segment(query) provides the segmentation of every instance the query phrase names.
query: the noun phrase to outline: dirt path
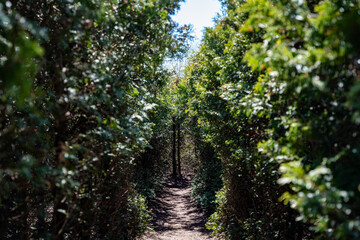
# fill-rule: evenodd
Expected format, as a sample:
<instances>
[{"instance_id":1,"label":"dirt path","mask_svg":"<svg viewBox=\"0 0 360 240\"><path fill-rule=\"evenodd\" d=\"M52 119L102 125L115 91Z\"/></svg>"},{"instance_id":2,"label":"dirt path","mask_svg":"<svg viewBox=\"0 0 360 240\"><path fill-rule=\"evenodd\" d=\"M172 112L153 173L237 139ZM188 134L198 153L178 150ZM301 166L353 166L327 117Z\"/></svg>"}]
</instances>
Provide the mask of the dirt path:
<instances>
[{"instance_id":1,"label":"dirt path","mask_svg":"<svg viewBox=\"0 0 360 240\"><path fill-rule=\"evenodd\" d=\"M208 232L205 227L206 219L205 215L197 207L195 202L190 196L191 192L190 179L189 177L181 180L176 180L170 177L165 185L163 192L154 202L150 203L153 218L152 222L155 232L148 232L143 239L146 240L200 240L211 239Z\"/></svg>"}]
</instances>

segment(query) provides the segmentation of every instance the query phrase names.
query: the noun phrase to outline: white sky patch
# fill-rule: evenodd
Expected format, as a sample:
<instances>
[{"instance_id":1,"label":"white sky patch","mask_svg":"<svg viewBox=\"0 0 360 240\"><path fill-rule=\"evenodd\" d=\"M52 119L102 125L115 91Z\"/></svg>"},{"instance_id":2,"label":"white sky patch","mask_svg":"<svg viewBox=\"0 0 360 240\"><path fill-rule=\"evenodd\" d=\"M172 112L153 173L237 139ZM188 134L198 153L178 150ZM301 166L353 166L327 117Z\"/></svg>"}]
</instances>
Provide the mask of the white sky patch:
<instances>
[{"instance_id":1,"label":"white sky patch","mask_svg":"<svg viewBox=\"0 0 360 240\"><path fill-rule=\"evenodd\" d=\"M181 7L179 11L171 18L177 22L181 25L190 24L193 26L193 31L192 35L195 35L195 39L191 43L189 54L189 56L193 53L197 51L200 45L201 40L203 36L203 32L205 27L212 27L215 25L213 19L217 16L217 12L221 14L221 3L217 0L185 0L185 2L181 3ZM187 64L187 56L183 59L179 60L169 59L165 60L165 67L176 72L180 75L183 70Z\"/></svg>"},{"instance_id":2,"label":"white sky patch","mask_svg":"<svg viewBox=\"0 0 360 240\"><path fill-rule=\"evenodd\" d=\"M189 24L193 25L194 32L196 39L195 43L201 39L203 35L203 31L205 27L213 27L214 25L213 20L217 13L221 13L221 3L217 0L186 0L186 2L181 4L181 8L180 9L175 16L172 17L174 21L178 22L180 25Z\"/></svg>"}]
</instances>

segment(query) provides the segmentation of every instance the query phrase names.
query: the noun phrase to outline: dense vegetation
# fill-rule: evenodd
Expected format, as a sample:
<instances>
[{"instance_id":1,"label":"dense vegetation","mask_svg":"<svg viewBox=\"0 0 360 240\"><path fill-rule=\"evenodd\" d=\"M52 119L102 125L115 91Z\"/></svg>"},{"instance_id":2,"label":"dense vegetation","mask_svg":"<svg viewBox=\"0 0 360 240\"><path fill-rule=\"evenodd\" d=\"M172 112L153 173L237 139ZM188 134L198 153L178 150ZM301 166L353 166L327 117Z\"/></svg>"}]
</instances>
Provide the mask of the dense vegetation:
<instances>
[{"instance_id":1,"label":"dense vegetation","mask_svg":"<svg viewBox=\"0 0 360 240\"><path fill-rule=\"evenodd\" d=\"M60 239L64 238L79 239L132 239L146 230L147 213L144 198L136 192L133 173L136 162L141 162L143 149L151 142L154 116L150 115L158 101L156 96L165 85L168 74L163 69L163 59L181 51L188 29L177 27L170 17L180 5L178 0L157 1L131 0L120 1L80 0L71 1L57 0L38 1L34 0L0 1L0 113L0 239L7 239Z\"/></svg>"},{"instance_id":2,"label":"dense vegetation","mask_svg":"<svg viewBox=\"0 0 360 240\"><path fill-rule=\"evenodd\" d=\"M211 145L222 162L224 187L217 194L217 208L207 226L213 230L215 235L231 239L306 239L315 237L321 239L356 239L360 238L359 205L360 201L359 148L359 79L360 5L358 1L325 0L321 1L267 1L263 0L235 1L223 1L226 11L225 17L219 20L214 29L207 29L199 52L192 58L183 81L188 87L188 111L191 117L197 117L203 140ZM208 167L209 173L214 171Z\"/></svg>"},{"instance_id":3,"label":"dense vegetation","mask_svg":"<svg viewBox=\"0 0 360 240\"><path fill-rule=\"evenodd\" d=\"M155 197L166 173L181 174L191 168L194 172L193 197L212 214L207 224L217 238L235 239L360 239L360 46L360 3L356 0L289 1L263 0L222 0L224 16L217 19L215 28L207 28L200 48L189 60L183 73L167 71L163 61L167 58L181 58L186 48L190 27L176 25L170 17L179 7L180 0L45 0L0 1L0 239L135 239L149 227L146 201Z\"/></svg>"}]
</instances>

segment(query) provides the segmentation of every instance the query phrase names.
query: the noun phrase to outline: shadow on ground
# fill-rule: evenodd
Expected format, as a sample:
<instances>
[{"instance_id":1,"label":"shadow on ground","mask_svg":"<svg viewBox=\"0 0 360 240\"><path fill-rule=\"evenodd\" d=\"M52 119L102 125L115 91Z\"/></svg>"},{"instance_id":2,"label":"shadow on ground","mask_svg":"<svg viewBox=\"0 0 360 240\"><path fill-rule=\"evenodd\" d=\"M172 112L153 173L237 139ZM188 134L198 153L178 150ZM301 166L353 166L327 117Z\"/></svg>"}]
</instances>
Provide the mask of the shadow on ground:
<instances>
[{"instance_id":1,"label":"shadow on ground","mask_svg":"<svg viewBox=\"0 0 360 240\"><path fill-rule=\"evenodd\" d=\"M173 231L178 233L182 231L187 234L192 233L205 237L197 238L198 239L209 239L208 236L211 232L205 228L205 224L208 218L208 216L199 208L197 206L196 202L190 197L191 193L191 174L184 177L175 177L169 176L164 186L162 191L158 194L157 198L149 202L149 207L151 211L151 225L155 232L160 236L169 234Z\"/></svg>"}]
</instances>

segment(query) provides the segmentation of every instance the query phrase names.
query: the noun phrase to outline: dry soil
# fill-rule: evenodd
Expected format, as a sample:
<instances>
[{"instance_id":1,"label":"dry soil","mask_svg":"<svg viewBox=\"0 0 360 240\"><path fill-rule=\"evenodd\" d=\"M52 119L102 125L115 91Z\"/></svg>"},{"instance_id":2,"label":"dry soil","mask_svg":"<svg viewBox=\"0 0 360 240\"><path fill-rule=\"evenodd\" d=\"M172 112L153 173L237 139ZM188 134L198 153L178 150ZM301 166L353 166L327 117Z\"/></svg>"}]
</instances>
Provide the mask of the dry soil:
<instances>
[{"instance_id":1,"label":"dry soil","mask_svg":"<svg viewBox=\"0 0 360 240\"><path fill-rule=\"evenodd\" d=\"M184 178L175 178L169 177L169 178L164 186L163 190L156 199L149 204L152 211L152 224L154 231L148 231L142 239L147 240L201 240L212 239L205 227L207 219L206 215L199 209L194 201L191 197L191 187L190 183L191 177L188 176Z\"/></svg>"}]
</instances>

